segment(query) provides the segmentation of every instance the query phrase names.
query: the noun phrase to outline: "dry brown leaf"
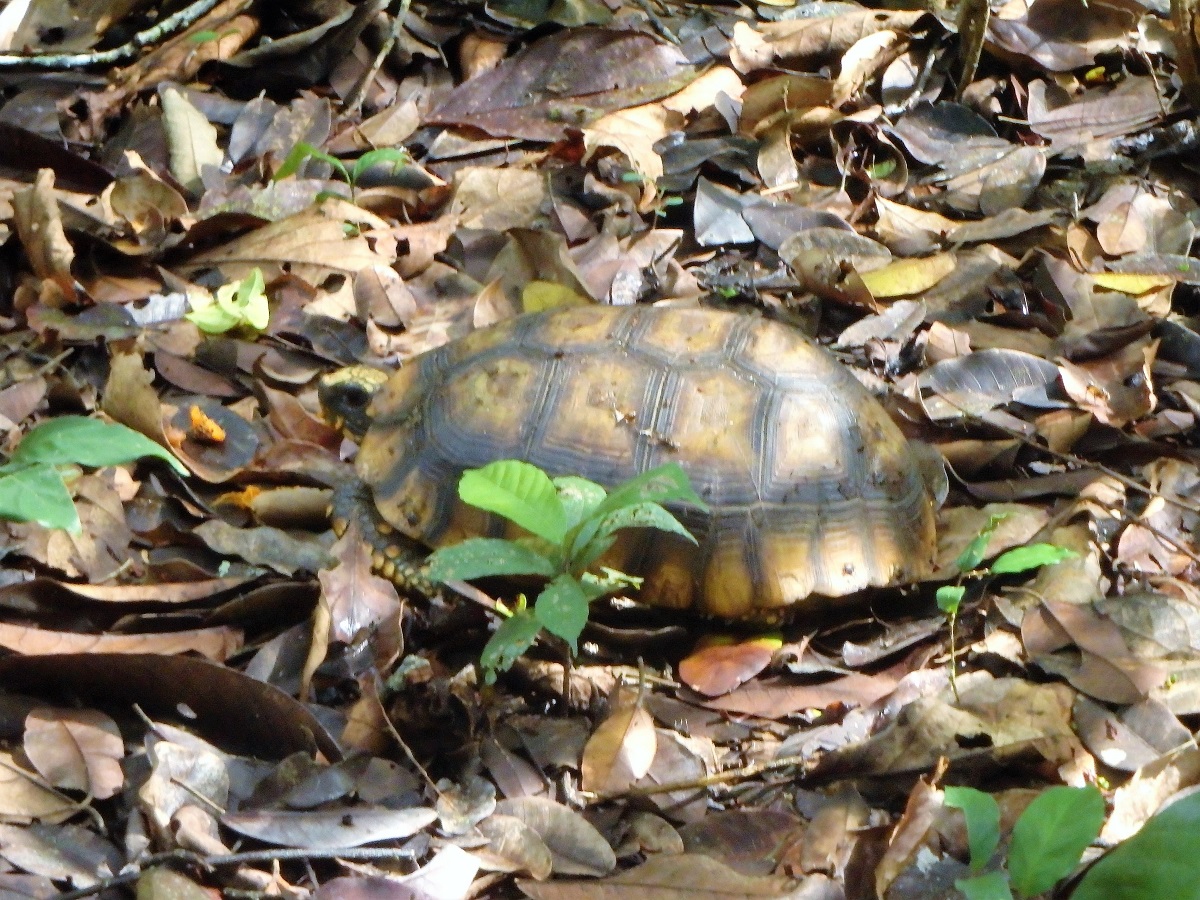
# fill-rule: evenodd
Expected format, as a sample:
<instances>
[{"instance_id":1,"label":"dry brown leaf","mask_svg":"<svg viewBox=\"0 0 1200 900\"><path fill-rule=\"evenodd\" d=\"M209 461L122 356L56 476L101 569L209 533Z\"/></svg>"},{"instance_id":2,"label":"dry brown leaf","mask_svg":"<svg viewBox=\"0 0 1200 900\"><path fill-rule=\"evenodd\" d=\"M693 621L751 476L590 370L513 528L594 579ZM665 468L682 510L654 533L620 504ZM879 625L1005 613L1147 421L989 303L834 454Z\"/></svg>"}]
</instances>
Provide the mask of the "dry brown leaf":
<instances>
[{"instance_id":1,"label":"dry brown leaf","mask_svg":"<svg viewBox=\"0 0 1200 900\"><path fill-rule=\"evenodd\" d=\"M616 867L616 858L611 847L601 834L578 813L563 805L549 799L528 797L501 801L497 804L496 813L516 817L535 831L551 851L554 873L566 875L585 875L595 877L606 875Z\"/></svg>"},{"instance_id":2,"label":"dry brown leaf","mask_svg":"<svg viewBox=\"0 0 1200 900\"><path fill-rule=\"evenodd\" d=\"M11 753L0 751L0 822L15 824L27 824L38 822L51 824L65 821L78 813L78 805L62 795L43 786L38 776L16 760Z\"/></svg>"},{"instance_id":3,"label":"dry brown leaf","mask_svg":"<svg viewBox=\"0 0 1200 900\"><path fill-rule=\"evenodd\" d=\"M134 653L172 654L194 652L213 660L223 661L242 646L242 636L240 630L224 627L179 630L172 632L136 634L90 634L48 630L8 623L0 623L0 645L21 654Z\"/></svg>"},{"instance_id":4,"label":"dry brown leaf","mask_svg":"<svg viewBox=\"0 0 1200 900\"><path fill-rule=\"evenodd\" d=\"M472 853L483 862L485 868L494 871L525 873L539 881L549 878L553 869L553 860L549 849L536 831L520 819L513 816L494 814L478 824L479 831L489 840L486 847L473 849Z\"/></svg>"},{"instance_id":5,"label":"dry brown leaf","mask_svg":"<svg viewBox=\"0 0 1200 900\"><path fill-rule=\"evenodd\" d=\"M717 641L698 648L679 662L678 669L680 681L707 697L717 697L730 692L759 673L770 664L779 641L765 638L738 642Z\"/></svg>"},{"instance_id":6,"label":"dry brown leaf","mask_svg":"<svg viewBox=\"0 0 1200 900\"><path fill-rule=\"evenodd\" d=\"M84 792L98 799L110 798L121 789L124 779L120 761L124 756L124 744L116 723L108 716L98 711L83 709L56 709L44 707L32 711L26 718L23 747L27 756L41 775L55 787Z\"/></svg>"},{"instance_id":7,"label":"dry brown leaf","mask_svg":"<svg viewBox=\"0 0 1200 900\"><path fill-rule=\"evenodd\" d=\"M75 254L65 232L54 187L55 175L52 169L40 169L32 186L15 192L11 197L16 229L34 274L57 287L57 295L44 295L41 300L58 307L64 302L74 303L78 300L72 268Z\"/></svg>"},{"instance_id":8,"label":"dry brown leaf","mask_svg":"<svg viewBox=\"0 0 1200 900\"><path fill-rule=\"evenodd\" d=\"M357 522L351 521L346 531L330 550L330 555L338 561L332 568L320 570L318 576L322 589L320 604L328 607L331 623L330 639L350 644L367 629L372 629L386 621L399 616L401 605L395 585L372 572L370 546L360 533Z\"/></svg>"},{"instance_id":9,"label":"dry brown leaf","mask_svg":"<svg viewBox=\"0 0 1200 900\"><path fill-rule=\"evenodd\" d=\"M524 881L518 882L519 887L534 900L578 900L602 890L615 896L634 893L645 900L694 900L698 897L718 897L734 900L738 898L781 898L789 895L799 887L799 883L775 876L746 876L707 856L682 854L655 857L638 867L601 881L540 883Z\"/></svg>"},{"instance_id":10,"label":"dry brown leaf","mask_svg":"<svg viewBox=\"0 0 1200 900\"><path fill-rule=\"evenodd\" d=\"M622 690L618 694L617 700L611 713L597 728L585 746L581 767L581 786L585 791L602 794L620 793L649 772L657 750L657 740L652 718L641 703L639 691Z\"/></svg>"},{"instance_id":11,"label":"dry brown leaf","mask_svg":"<svg viewBox=\"0 0 1200 900\"><path fill-rule=\"evenodd\" d=\"M844 53L862 39L877 32L886 31L907 32L926 14L920 11L889 11L861 9L825 17L796 19L791 21L760 23L757 28L777 59L793 63L808 59L833 57Z\"/></svg>"},{"instance_id":12,"label":"dry brown leaf","mask_svg":"<svg viewBox=\"0 0 1200 900\"><path fill-rule=\"evenodd\" d=\"M884 897L887 893L888 888L899 874L909 867L925 840L926 835L942 808L942 794L933 781L919 778L908 797L903 815L893 831L885 854L876 869L874 882L877 896Z\"/></svg>"}]
</instances>

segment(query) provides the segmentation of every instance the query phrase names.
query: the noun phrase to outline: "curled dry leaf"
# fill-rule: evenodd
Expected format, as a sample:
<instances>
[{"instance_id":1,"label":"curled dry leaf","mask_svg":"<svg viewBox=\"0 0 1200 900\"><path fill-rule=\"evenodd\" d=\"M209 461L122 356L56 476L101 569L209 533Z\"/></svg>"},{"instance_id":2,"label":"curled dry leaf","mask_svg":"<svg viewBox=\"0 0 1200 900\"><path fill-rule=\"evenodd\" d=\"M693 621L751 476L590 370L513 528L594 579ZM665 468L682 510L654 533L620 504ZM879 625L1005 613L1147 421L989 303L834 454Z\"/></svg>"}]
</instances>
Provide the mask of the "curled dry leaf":
<instances>
[{"instance_id":1,"label":"curled dry leaf","mask_svg":"<svg viewBox=\"0 0 1200 900\"><path fill-rule=\"evenodd\" d=\"M554 873L565 875L585 875L595 877L606 875L616 867L616 858L612 848L599 831L578 813L563 805L551 800L542 798L521 798L497 803L496 814L516 817L530 827L539 835L551 852Z\"/></svg>"},{"instance_id":2,"label":"curled dry leaf","mask_svg":"<svg viewBox=\"0 0 1200 900\"><path fill-rule=\"evenodd\" d=\"M474 849L471 853L480 859L487 870L524 873L539 881L549 878L553 870L553 860L550 850L535 830L519 818L507 815L494 814L478 824L479 831L488 839L487 847Z\"/></svg>"}]
</instances>

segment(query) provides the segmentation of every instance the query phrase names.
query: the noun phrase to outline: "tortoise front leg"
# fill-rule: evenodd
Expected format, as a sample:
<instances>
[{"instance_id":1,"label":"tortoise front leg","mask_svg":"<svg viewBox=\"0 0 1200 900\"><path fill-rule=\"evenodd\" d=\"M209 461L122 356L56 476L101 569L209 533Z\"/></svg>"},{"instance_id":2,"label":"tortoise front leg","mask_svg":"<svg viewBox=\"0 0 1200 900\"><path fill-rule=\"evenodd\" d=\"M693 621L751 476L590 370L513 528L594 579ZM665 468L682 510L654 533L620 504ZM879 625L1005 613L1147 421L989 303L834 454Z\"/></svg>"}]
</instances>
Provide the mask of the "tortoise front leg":
<instances>
[{"instance_id":1,"label":"tortoise front leg","mask_svg":"<svg viewBox=\"0 0 1200 900\"><path fill-rule=\"evenodd\" d=\"M397 530L380 516L375 506L369 486L357 478L338 484L334 490L330 513L333 530L340 538L354 522L371 549L372 569L395 584L399 590L432 598L439 591L428 576L427 553L422 545Z\"/></svg>"}]
</instances>

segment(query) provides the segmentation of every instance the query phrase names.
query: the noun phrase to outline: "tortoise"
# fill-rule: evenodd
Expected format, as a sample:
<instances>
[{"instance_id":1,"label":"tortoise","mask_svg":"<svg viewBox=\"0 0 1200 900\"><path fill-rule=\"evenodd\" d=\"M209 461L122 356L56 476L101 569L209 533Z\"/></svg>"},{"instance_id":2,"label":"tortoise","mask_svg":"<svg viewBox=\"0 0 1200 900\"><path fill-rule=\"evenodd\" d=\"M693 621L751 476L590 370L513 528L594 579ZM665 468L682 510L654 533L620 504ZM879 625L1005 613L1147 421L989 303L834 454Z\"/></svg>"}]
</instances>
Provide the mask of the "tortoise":
<instances>
[{"instance_id":1,"label":"tortoise","mask_svg":"<svg viewBox=\"0 0 1200 900\"><path fill-rule=\"evenodd\" d=\"M512 525L460 502L456 485L463 470L508 457L526 460L553 475L580 475L609 487L665 462L679 461L710 510L672 509L698 540L698 548L677 535L649 530L626 531L603 563L644 578L639 601L731 619L776 617L783 607L919 580L931 571L935 548L934 509L917 454L880 404L834 356L791 327L765 318L708 309L591 305L520 315L418 356L388 377L355 367L325 376L319 391L325 413L362 438L357 460L358 488L335 492L335 528L358 515L375 550L374 563L401 584L419 583L419 571L398 535L435 548L473 536L511 536Z\"/></svg>"}]
</instances>

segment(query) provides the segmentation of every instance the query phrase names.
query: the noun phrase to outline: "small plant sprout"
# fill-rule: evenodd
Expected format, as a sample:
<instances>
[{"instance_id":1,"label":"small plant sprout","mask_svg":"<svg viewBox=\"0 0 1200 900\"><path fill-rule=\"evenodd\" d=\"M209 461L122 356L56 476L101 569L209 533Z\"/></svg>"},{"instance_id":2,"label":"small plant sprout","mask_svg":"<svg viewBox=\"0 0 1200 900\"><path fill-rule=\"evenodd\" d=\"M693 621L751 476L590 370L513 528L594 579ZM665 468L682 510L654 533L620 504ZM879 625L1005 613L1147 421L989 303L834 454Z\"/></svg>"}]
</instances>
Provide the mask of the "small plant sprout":
<instances>
[{"instance_id":1,"label":"small plant sprout","mask_svg":"<svg viewBox=\"0 0 1200 900\"><path fill-rule=\"evenodd\" d=\"M352 200L356 192L358 183L364 172L376 166L391 164L393 172L409 164L412 160L411 155L403 148L387 147L370 150L364 153L349 166L340 159L319 149L308 143L302 142L295 145L273 177L276 182L295 174L307 159L315 159L329 165L350 187Z\"/></svg>"},{"instance_id":2,"label":"small plant sprout","mask_svg":"<svg viewBox=\"0 0 1200 900\"><path fill-rule=\"evenodd\" d=\"M187 469L165 449L141 434L125 426L79 416L62 416L43 422L25 436L8 462L0 466L0 519L35 522L48 528L56 528L77 534L82 526L64 475L79 466L96 468L129 462L142 457L155 457L165 460L182 475L188 475Z\"/></svg>"},{"instance_id":3,"label":"small plant sprout","mask_svg":"<svg viewBox=\"0 0 1200 900\"><path fill-rule=\"evenodd\" d=\"M213 296L202 293L188 295L193 310L185 316L201 330L210 334L221 334L239 327L245 327L258 331L264 330L269 322L269 307L262 271L256 267L242 280L222 285Z\"/></svg>"},{"instance_id":4,"label":"small plant sprout","mask_svg":"<svg viewBox=\"0 0 1200 900\"><path fill-rule=\"evenodd\" d=\"M941 586L936 593L936 602L947 618L950 630L950 678L952 690L957 701L959 697L956 679L957 661L957 617L968 586L961 583L964 578L972 578L978 585L992 575L1016 574L1060 562L1077 555L1073 550L1049 543L1036 543L1013 548L1004 552L987 569L978 569L993 535L999 525L1007 518L1007 514L997 514L990 517L987 523L960 554L955 564L960 573L958 584Z\"/></svg>"},{"instance_id":5,"label":"small plant sprout","mask_svg":"<svg viewBox=\"0 0 1200 900\"><path fill-rule=\"evenodd\" d=\"M1057 786L1044 790L1026 807L1013 828L1006 859L996 858L1001 839L999 806L991 795L969 787L947 787L944 792L944 805L962 810L966 824L972 876L955 881L956 887L970 900L1012 900L1014 894L1023 900L1047 891L1073 871L1085 850L1098 835L1104 822L1105 804L1100 791L1092 786L1080 788Z\"/></svg>"},{"instance_id":6,"label":"small plant sprout","mask_svg":"<svg viewBox=\"0 0 1200 900\"><path fill-rule=\"evenodd\" d=\"M630 527L655 528L680 535L695 544L695 539L662 504L677 501L705 508L681 469L675 462L648 471L609 491L594 482L578 477L551 478L537 467L521 461L505 460L463 473L458 492L463 502L506 518L529 533L518 540L475 538L435 551L430 560L430 576L434 581L465 580L491 576L536 576L547 581L531 605L520 595L486 646L480 660L489 684L532 645L543 629L566 642L573 654L589 615L589 602L614 591L640 584L639 579L607 569L598 574L591 569L616 540L617 531Z\"/></svg>"}]
</instances>

